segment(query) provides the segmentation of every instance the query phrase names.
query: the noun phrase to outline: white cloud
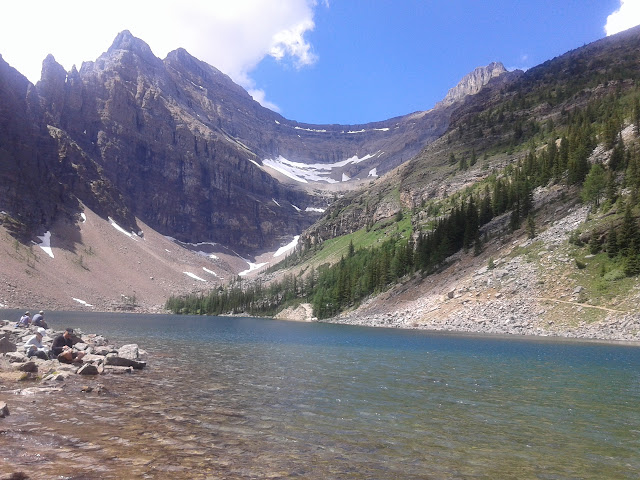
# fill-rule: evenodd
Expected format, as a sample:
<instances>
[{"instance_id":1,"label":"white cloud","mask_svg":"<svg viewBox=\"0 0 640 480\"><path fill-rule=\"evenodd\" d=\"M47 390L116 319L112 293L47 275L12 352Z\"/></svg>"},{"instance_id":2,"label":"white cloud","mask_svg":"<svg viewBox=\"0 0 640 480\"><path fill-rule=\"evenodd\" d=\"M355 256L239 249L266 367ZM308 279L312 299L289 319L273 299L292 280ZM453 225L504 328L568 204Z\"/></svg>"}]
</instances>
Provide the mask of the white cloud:
<instances>
[{"instance_id":1,"label":"white cloud","mask_svg":"<svg viewBox=\"0 0 640 480\"><path fill-rule=\"evenodd\" d=\"M606 24L604 28L607 36L615 34L633 27L640 24L640 0L620 0L620 8L608 16Z\"/></svg>"},{"instance_id":2,"label":"white cloud","mask_svg":"<svg viewBox=\"0 0 640 480\"><path fill-rule=\"evenodd\" d=\"M298 67L312 64L318 59L304 35L315 28L313 18L318 0L185 0L178 2L171 0L112 0L108 3L79 0L56 2L49 0L33 0L29 2L7 2L3 7L3 27L0 31L0 52L5 60L35 83L39 78L43 59L50 53L68 70L75 64L79 69L83 61L94 60L110 46L117 33L126 29L149 44L155 55L163 59L168 52L180 47L185 48L189 53L221 70L252 93L255 99L270 108L278 109L265 99L265 92L257 88L250 75L263 58L271 56L280 61L290 61Z\"/></svg>"}]
</instances>

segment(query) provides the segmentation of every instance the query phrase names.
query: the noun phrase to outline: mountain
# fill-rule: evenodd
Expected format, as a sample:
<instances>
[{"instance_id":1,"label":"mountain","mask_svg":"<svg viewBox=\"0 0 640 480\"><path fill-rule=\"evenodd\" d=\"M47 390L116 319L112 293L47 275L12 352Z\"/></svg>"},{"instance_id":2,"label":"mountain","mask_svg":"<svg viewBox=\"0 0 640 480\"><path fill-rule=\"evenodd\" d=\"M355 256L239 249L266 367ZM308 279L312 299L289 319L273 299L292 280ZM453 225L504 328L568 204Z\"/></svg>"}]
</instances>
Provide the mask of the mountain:
<instances>
[{"instance_id":1,"label":"mountain","mask_svg":"<svg viewBox=\"0 0 640 480\"><path fill-rule=\"evenodd\" d=\"M185 242L216 242L249 255L281 246L318 219L336 190L355 188L366 178L375 178L414 156L422 147L440 136L446 130L453 103L381 122L359 125L312 125L291 121L259 105L248 93L220 71L178 48L162 60L154 56L147 44L124 30L98 59L66 72L50 54L43 62L42 77L35 87L4 62L0 62L3 129L1 147L9 165L0 178L4 194L0 200L6 225L21 239L30 239L46 230L59 217L75 222L84 204L105 219L111 218L130 231L139 232L137 218L159 232ZM491 76L485 76L474 83L476 89ZM32 193L27 196L19 192L26 187Z\"/></svg>"},{"instance_id":2,"label":"mountain","mask_svg":"<svg viewBox=\"0 0 640 480\"><path fill-rule=\"evenodd\" d=\"M444 99L436 105L443 106L449 106L467 96L477 94L490 80L508 72L500 62L493 62L488 65L483 67L479 67L467 75L454 87L450 89Z\"/></svg>"},{"instance_id":3,"label":"mountain","mask_svg":"<svg viewBox=\"0 0 640 480\"><path fill-rule=\"evenodd\" d=\"M452 107L448 128L441 137L425 146L414 158L358 190L347 192L331 204L325 215L301 236L297 249L285 261L260 274L256 283L240 282L202 298L174 296L167 302L172 311L209 313L246 312L309 320L312 316L334 322L378 326L526 335L545 335L640 341L640 326L638 278L640 274L640 107L640 26L574 50L526 71L498 76L473 95L474 78L489 77L489 71L477 70L452 91L450 98L467 91ZM268 292L262 286L270 281Z\"/></svg>"}]
</instances>

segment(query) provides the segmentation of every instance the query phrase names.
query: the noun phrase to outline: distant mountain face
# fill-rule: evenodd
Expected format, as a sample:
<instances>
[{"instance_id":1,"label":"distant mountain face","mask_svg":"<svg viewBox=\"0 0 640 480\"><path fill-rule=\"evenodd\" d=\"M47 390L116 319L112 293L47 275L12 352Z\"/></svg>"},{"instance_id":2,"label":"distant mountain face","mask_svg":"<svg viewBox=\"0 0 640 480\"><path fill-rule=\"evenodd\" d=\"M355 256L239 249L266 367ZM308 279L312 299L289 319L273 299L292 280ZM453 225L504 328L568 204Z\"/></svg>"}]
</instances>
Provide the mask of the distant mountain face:
<instances>
[{"instance_id":1,"label":"distant mountain face","mask_svg":"<svg viewBox=\"0 0 640 480\"><path fill-rule=\"evenodd\" d=\"M312 125L293 122L259 105L227 76L179 48L162 60L154 56L147 44L125 31L119 34L111 47L94 62L84 62L80 70L66 71L49 55L43 63L42 77L35 87L0 58L0 150L3 166L0 176L0 209L7 224L11 224L14 231L26 235L40 233L55 219L63 216L72 221L83 203L104 217L112 217L125 227L135 231L136 216L161 233L183 241L213 241L248 252L274 248L312 224L327 203L321 190L339 187L352 180L378 176L408 160L446 131L454 104L505 70L495 63L466 82L448 101L431 110L364 125Z\"/></svg>"},{"instance_id":2,"label":"distant mountain face","mask_svg":"<svg viewBox=\"0 0 640 480\"><path fill-rule=\"evenodd\" d=\"M381 179L369 188L350 192L333 203L322 219L306 230L301 239L302 244L315 244L384 222L399 213L418 210L413 219L414 229L420 219L431 219L430 213L419 210L431 200L452 197L490 175L498 168L525 158L527 152L535 145L539 146L544 134L555 128L569 137L568 122L571 116L587 108L590 103L608 97L628 95L637 89L640 76L640 26L573 50L526 71L500 72L504 69L499 63L476 69L451 90L439 106L450 104L449 130L394 172ZM607 110L599 111L597 107L591 107L589 118L612 114ZM469 166L473 158L479 166L467 169L461 167L461 159ZM608 121L615 126L624 124L621 118ZM480 90L476 86L484 82L488 82ZM494 162L490 168L489 157L495 157ZM603 132L597 131L599 139Z\"/></svg>"},{"instance_id":3,"label":"distant mountain face","mask_svg":"<svg viewBox=\"0 0 640 480\"><path fill-rule=\"evenodd\" d=\"M464 77L455 87L451 88L445 97L438 105L442 107L451 105L467 96L476 94L492 79L507 73L507 71L501 62L493 62L488 65L483 67L479 67Z\"/></svg>"}]
</instances>

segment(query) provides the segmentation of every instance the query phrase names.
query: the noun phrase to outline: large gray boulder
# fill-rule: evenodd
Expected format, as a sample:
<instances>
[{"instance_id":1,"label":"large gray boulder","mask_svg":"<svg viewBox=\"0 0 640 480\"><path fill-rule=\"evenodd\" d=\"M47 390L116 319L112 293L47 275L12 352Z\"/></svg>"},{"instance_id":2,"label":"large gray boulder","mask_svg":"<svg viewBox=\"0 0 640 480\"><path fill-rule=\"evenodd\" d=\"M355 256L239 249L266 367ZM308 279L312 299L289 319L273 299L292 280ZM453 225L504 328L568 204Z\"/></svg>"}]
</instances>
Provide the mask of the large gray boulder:
<instances>
[{"instance_id":1,"label":"large gray boulder","mask_svg":"<svg viewBox=\"0 0 640 480\"><path fill-rule=\"evenodd\" d=\"M105 365L112 366L132 367L135 369L142 369L146 366L146 362L142 361L134 360L127 358L122 357L117 354L110 353L105 358Z\"/></svg>"},{"instance_id":2,"label":"large gray boulder","mask_svg":"<svg viewBox=\"0 0 640 480\"><path fill-rule=\"evenodd\" d=\"M38 368L37 364L33 361L28 361L26 362L21 364L18 368L19 371L28 372L33 373L38 372Z\"/></svg>"},{"instance_id":3,"label":"large gray boulder","mask_svg":"<svg viewBox=\"0 0 640 480\"><path fill-rule=\"evenodd\" d=\"M133 360L139 360L139 348L137 344L129 344L121 346L118 350L118 356L122 358Z\"/></svg>"},{"instance_id":4,"label":"large gray boulder","mask_svg":"<svg viewBox=\"0 0 640 480\"><path fill-rule=\"evenodd\" d=\"M78 369L77 374L82 375L97 375L100 373L97 366L92 364L87 363Z\"/></svg>"},{"instance_id":5,"label":"large gray boulder","mask_svg":"<svg viewBox=\"0 0 640 480\"><path fill-rule=\"evenodd\" d=\"M9 352L4 355L8 359L9 363L23 363L27 361L27 356L24 354L18 351L13 351L15 352Z\"/></svg>"},{"instance_id":6,"label":"large gray boulder","mask_svg":"<svg viewBox=\"0 0 640 480\"><path fill-rule=\"evenodd\" d=\"M5 353L18 351L15 343L10 341L7 337L1 337L0 340L0 353Z\"/></svg>"}]
</instances>

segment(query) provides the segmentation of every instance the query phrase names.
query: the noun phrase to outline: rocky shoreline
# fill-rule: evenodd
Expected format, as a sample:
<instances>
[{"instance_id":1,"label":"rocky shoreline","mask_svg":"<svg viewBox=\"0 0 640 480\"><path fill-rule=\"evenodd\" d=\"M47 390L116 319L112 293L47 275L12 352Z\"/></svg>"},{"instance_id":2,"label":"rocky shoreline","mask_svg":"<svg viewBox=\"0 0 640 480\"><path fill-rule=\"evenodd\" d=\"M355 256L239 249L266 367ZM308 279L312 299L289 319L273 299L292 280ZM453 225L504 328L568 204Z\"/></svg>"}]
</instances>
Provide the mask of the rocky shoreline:
<instances>
[{"instance_id":1,"label":"rocky shoreline","mask_svg":"<svg viewBox=\"0 0 640 480\"><path fill-rule=\"evenodd\" d=\"M65 381L76 375L94 377L107 374L126 374L146 367L147 353L135 344L129 344L116 347L100 334L85 334L76 329L72 335L73 350L84 354L81 361L70 363L63 363L54 358L45 360L36 356L28 357L24 352L24 346L27 340L36 333L37 327L16 327L15 322L0 319L0 393L19 395L32 395L40 392L49 393L61 390L65 385ZM64 332L46 328L42 343L50 349L53 339ZM0 418L9 414L10 409L4 402L0 402Z\"/></svg>"}]
</instances>

